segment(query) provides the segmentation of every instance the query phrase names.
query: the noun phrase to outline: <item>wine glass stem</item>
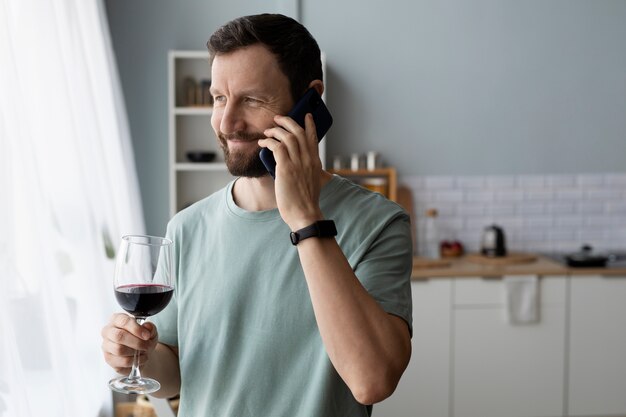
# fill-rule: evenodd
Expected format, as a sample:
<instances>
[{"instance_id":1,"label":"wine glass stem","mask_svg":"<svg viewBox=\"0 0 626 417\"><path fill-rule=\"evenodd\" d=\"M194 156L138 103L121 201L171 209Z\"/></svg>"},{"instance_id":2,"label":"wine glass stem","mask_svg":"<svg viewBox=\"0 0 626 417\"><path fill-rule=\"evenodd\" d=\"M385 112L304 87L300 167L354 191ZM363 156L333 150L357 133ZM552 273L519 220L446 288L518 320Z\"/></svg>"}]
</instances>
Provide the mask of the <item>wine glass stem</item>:
<instances>
[{"instance_id":1,"label":"wine glass stem","mask_svg":"<svg viewBox=\"0 0 626 417\"><path fill-rule=\"evenodd\" d=\"M128 377L129 380L134 381L139 380L141 377L139 366L139 360L140 352L137 350L135 350L133 358L133 362L132 367L130 373ZM136 322L141 326L145 321L147 319L143 318L136 318Z\"/></svg>"}]
</instances>

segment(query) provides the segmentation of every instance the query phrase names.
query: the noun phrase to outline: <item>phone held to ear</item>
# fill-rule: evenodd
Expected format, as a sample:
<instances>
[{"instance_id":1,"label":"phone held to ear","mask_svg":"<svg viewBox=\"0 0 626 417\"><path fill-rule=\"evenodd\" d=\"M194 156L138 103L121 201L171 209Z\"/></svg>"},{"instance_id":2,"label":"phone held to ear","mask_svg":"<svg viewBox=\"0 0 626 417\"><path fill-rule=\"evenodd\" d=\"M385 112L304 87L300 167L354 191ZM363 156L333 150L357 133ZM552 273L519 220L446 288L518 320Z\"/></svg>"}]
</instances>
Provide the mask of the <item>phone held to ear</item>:
<instances>
[{"instance_id":1,"label":"phone held to ear","mask_svg":"<svg viewBox=\"0 0 626 417\"><path fill-rule=\"evenodd\" d=\"M287 115L304 128L304 120L307 113L311 113L315 124L318 141L322 139L332 124L333 120L331 115L322 99L314 88L310 88ZM275 178L275 172L276 162L271 151L267 148L263 148L259 154L261 160L272 177Z\"/></svg>"}]
</instances>

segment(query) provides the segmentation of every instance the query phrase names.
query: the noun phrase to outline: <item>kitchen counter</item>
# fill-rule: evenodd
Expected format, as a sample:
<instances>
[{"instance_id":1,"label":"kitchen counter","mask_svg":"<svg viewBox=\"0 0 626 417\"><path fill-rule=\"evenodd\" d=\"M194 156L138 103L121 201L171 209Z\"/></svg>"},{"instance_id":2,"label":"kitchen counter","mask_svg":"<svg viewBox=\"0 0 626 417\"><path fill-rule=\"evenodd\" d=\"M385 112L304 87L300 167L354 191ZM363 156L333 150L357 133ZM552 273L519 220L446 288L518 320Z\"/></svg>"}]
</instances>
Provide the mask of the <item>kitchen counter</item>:
<instances>
[{"instance_id":1,"label":"kitchen counter","mask_svg":"<svg viewBox=\"0 0 626 417\"><path fill-rule=\"evenodd\" d=\"M569 267L545 256L537 256L534 261L506 265L477 263L469 260L467 256L455 258L445 258L439 261L430 262L421 258L414 258L412 274L412 280L417 280L433 278L470 277L477 277L497 278L507 275L583 275L626 276L626 266L598 268L575 268Z\"/></svg>"}]
</instances>

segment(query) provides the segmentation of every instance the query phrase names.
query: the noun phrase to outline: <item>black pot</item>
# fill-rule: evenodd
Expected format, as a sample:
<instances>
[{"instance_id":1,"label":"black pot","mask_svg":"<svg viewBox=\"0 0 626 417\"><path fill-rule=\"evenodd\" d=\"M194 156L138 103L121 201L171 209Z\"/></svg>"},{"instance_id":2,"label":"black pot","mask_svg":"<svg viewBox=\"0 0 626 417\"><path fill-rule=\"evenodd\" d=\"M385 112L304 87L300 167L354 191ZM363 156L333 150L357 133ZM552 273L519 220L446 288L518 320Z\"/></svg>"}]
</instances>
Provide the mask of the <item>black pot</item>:
<instances>
[{"instance_id":1,"label":"black pot","mask_svg":"<svg viewBox=\"0 0 626 417\"><path fill-rule=\"evenodd\" d=\"M593 254L593 248L589 245L583 245L580 251L575 253L569 254L565 257L568 266L573 267L605 267L608 260L608 256L600 254Z\"/></svg>"}]
</instances>

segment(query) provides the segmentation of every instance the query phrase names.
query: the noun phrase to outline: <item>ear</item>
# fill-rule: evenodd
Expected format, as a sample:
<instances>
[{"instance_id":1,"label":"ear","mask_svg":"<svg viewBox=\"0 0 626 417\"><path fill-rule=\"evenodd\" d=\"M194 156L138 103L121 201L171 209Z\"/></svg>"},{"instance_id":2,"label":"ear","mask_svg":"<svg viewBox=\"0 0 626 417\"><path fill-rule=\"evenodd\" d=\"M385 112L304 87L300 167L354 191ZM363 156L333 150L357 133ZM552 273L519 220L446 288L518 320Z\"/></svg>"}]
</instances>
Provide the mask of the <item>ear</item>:
<instances>
[{"instance_id":1,"label":"ear","mask_svg":"<svg viewBox=\"0 0 626 417\"><path fill-rule=\"evenodd\" d=\"M311 82L308 87L310 88L314 88L321 97L324 91L324 85L322 81L318 79L312 81Z\"/></svg>"}]
</instances>

